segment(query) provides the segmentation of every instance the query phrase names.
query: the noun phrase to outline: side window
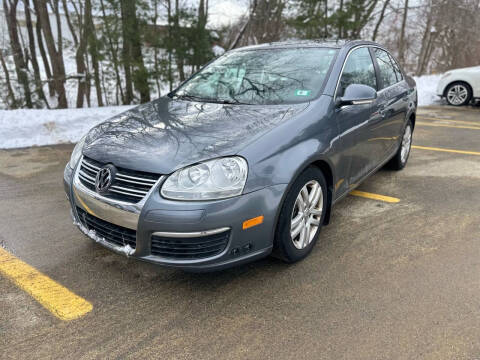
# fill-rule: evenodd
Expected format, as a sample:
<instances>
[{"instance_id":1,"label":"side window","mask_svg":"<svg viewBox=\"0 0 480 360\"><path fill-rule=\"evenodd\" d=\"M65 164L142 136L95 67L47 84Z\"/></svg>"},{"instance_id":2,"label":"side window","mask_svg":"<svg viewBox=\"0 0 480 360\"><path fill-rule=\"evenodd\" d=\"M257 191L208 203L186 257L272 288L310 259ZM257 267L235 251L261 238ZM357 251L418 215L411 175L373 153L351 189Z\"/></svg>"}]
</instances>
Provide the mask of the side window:
<instances>
[{"instance_id":1,"label":"side window","mask_svg":"<svg viewBox=\"0 0 480 360\"><path fill-rule=\"evenodd\" d=\"M344 67L337 92L337 96L342 97L347 87L352 84L360 84L367 85L377 90L376 77L374 67L369 51L367 47L362 47L351 52Z\"/></svg>"},{"instance_id":2,"label":"side window","mask_svg":"<svg viewBox=\"0 0 480 360\"><path fill-rule=\"evenodd\" d=\"M385 88L397 83L397 77L393 66L389 56L387 52L376 47L374 50L375 57L379 66L380 76L383 84L382 88Z\"/></svg>"},{"instance_id":3,"label":"side window","mask_svg":"<svg viewBox=\"0 0 480 360\"><path fill-rule=\"evenodd\" d=\"M399 66L397 62L395 61L391 55L390 56L391 64L392 62L396 75L398 83L399 82L403 80L403 76Z\"/></svg>"}]
</instances>

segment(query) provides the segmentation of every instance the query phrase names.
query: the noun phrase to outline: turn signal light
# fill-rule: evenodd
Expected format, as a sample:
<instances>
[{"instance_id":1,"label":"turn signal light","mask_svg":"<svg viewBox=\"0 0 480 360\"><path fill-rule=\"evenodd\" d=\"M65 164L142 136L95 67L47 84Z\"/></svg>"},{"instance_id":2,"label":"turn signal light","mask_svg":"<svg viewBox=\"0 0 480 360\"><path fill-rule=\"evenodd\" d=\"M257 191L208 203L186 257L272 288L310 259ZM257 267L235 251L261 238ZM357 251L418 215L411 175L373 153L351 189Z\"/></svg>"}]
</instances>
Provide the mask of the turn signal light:
<instances>
[{"instance_id":1,"label":"turn signal light","mask_svg":"<svg viewBox=\"0 0 480 360\"><path fill-rule=\"evenodd\" d=\"M243 222L243 230L250 228L254 226L262 224L264 219L264 218L263 214L262 216L258 216L254 218L252 218Z\"/></svg>"}]
</instances>

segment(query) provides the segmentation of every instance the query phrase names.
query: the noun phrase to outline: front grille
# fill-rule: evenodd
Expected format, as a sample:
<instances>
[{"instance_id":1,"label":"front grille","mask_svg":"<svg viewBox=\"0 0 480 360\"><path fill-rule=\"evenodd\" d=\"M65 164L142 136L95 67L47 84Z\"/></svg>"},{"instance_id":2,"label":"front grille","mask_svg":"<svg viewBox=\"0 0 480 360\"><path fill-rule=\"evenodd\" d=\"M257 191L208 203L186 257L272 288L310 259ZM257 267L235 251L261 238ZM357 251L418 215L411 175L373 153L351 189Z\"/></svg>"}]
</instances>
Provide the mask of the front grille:
<instances>
[{"instance_id":1,"label":"front grille","mask_svg":"<svg viewBox=\"0 0 480 360\"><path fill-rule=\"evenodd\" d=\"M183 238L169 237L153 235L151 239L151 254L165 258L176 259L182 260L207 258L219 254L226 248L230 235L230 231L228 230L221 233L199 237Z\"/></svg>"},{"instance_id":2,"label":"front grille","mask_svg":"<svg viewBox=\"0 0 480 360\"><path fill-rule=\"evenodd\" d=\"M134 230L122 227L105 221L89 214L83 210L77 207L77 212L81 222L89 230L94 230L96 235L101 238L110 243L119 246L123 246L128 245L135 250L136 244L136 231Z\"/></svg>"},{"instance_id":3,"label":"front grille","mask_svg":"<svg viewBox=\"0 0 480 360\"><path fill-rule=\"evenodd\" d=\"M151 173L135 171L122 168L117 168L117 172L110 187L106 193L101 194L105 197L122 201L136 203L143 199L159 179L160 175ZM78 175L81 183L90 190L95 191L95 180L98 172L105 164L83 156Z\"/></svg>"}]
</instances>

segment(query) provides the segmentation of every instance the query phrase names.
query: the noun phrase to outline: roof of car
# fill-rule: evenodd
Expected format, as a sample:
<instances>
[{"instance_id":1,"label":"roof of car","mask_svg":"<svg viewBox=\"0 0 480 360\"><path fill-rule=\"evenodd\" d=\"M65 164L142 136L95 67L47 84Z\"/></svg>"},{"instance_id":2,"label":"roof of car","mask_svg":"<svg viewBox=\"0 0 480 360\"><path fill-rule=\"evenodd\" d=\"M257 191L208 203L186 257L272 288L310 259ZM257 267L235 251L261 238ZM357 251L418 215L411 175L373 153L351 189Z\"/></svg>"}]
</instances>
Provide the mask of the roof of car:
<instances>
[{"instance_id":1,"label":"roof of car","mask_svg":"<svg viewBox=\"0 0 480 360\"><path fill-rule=\"evenodd\" d=\"M379 44L370 41L360 40L333 40L320 39L316 40L292 40L280 42L274 42L248 46L243 47L234 49L233 51L238 51L258 49L290 48L303 47L322 47L335 48L339 49L345 47L352 47L358 45L374 45L379 46Z\"/></svg>"}]
</instances>

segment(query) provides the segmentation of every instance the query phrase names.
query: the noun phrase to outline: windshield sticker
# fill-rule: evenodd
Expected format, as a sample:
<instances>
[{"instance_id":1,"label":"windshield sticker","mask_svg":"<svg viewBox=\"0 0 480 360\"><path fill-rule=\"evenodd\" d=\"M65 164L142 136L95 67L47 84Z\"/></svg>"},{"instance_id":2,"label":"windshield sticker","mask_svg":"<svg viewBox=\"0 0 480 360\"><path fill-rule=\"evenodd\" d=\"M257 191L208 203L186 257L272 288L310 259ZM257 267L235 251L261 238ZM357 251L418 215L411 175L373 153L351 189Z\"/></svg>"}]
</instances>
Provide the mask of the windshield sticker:
<instances>
[{"instance_id":1,"label":"windshield sticker","mask_svg":"<svg viewBox=\"0 0 480 360\"><path fill-rule=\"evenodd\" d=\"M310 96L311 92L311 90L301 90L297 89L295 92L295 95L298 96Z\"/></svg>"}]
</instances>

